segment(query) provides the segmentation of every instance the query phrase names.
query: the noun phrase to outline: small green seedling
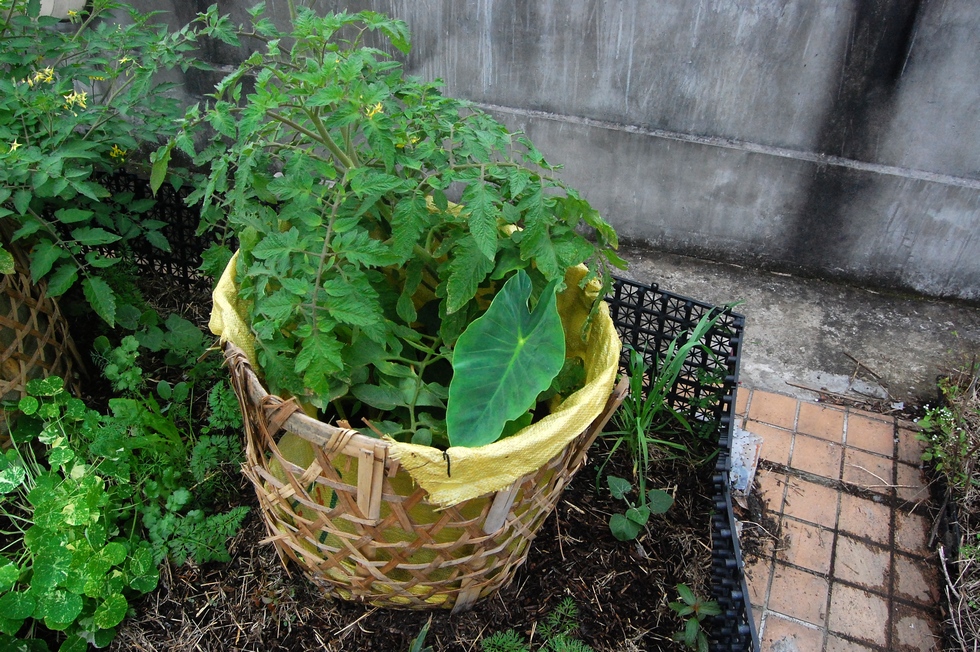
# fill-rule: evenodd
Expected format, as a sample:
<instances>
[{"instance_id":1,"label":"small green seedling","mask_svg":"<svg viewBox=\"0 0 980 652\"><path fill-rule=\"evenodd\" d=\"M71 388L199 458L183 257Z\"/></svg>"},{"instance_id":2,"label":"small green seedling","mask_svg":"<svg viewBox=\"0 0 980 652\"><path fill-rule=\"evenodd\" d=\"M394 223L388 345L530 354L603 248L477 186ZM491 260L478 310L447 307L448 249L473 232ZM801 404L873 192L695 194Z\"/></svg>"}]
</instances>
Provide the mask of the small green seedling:
<instances>
[{"instance_id":1,"label":"small green seedling","mask_svg":"<svg viewBox=\"0 0 980 652\"><path fill-rule=\"evenodd\" d=\"M408 652L433 652L433 647L425 645L425 640L429 630L432 620L431 615L430 618L422 628L417 636L412 642Z\"/></svg>"},{"instance_id":2,"label":"small green seedling","mask_svg":"<svg viewBox=\"0 0 980 652\"><path fill-rule=\"evenodd\" d=\"M687 649L695 649L699 652L708 652L709 648L707 636L703 627L703 621L706 617L720 615L722 610L716 601L706 601L699 598L686 584L678 584L676 588L682 601L669 603L669 607L676 612L685 624L684 629L674 634L674 639L684 644Z\"/></svg>"},{"instance_id":3,"label":"small green seedling","mask_svg":"<svg viewBox=\"0 0 980 652\"><path fill-rule=\"evenodd\" d=\"M633 490L633 485L628 481L615 475L608 475L607 482L610 492L614 498L625 501L627 508L625 512L611 515L609 522L610 531L619 541L627 541L635 539L648 522L651 514L664 514L672 505L675 499L668 493L659 489L652 489L640 495L639 504L635 505L629 500L629 495Z\"/></svg>"},{"instance_id":4,"label":"small green seedling","mask_svg":"<svg viewBox=\"0 0 980 652\"><path fill-rule=\"evenodd\" d=\"M531 640L512 629L497 632L480 641L482 652L567 652L594 652L593 648L577 638L579 612L573 599L566 596L536 629L532 629ZM535 630L539 633L539 641L532 646Z\"/></svg>"}]
</instances>

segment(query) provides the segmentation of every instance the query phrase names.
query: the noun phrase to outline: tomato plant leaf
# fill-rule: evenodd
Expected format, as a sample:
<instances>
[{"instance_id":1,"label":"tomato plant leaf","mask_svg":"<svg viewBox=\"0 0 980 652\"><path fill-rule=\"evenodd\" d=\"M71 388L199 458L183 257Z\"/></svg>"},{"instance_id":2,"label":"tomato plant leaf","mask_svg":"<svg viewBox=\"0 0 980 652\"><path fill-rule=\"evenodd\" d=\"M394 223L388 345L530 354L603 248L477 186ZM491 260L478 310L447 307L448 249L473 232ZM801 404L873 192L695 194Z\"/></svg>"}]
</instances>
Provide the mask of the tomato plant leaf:
<instances>
[{"instance_id":1,"label":"tomato plant leaf","mask_svg":"<svg viewBox=\"0 0 980 652\"><path fill-rule=\"evenodd\" d=\"M47 240L42 240L33 249L31 253L30 270L32 281L36 284L49 272L56 261L64 255L63 251L59 246L52 242Z\"/></svg>"},{"instance_id":2,"label":"tomato plant leaf","mask_svg":"<svg viewBox=\"0 0 980 652\"><path fill-rule=\"evenodd\" d=\"M447 284L447 297L446 314L455 313L474 297L480 284L493 269L494 261L486 257L480 249L472 235L467 235L459 240L454 250L454 256L449 265L449 274Z\"/></svg>"},{"instance_id":3,"label":"tomato plant leaf","mask_svg":"<svg viewBox=\"0 0 980 652\"><path fill-rule=\"evenodd\" d=\"M469 230L473 237L479 249L488 259L493 260L496 254L498 233L497 218L499 211L494 202L494 198L489 186L483 183L481 178L480 182L471 183L463 194L462 200L467 209Z\"/></svg>"},{"instance_id":4,"label":"tomato plant leaf","mask_svg":"<svg viewBox=\"0 0 980 652\"><path fill-rule=\"evenodd\" d=\"M11 253L6 250L0 245L0 274L12 274L15 270L14 259Z\"/></svg>"},{"instance_id":5,"label":"tomato plant leaf","mask_svg":"<svg viewBox=\"0 0 980 652\"><path fill-rule=\"evenodd\" d=\"M98 315L111 326L115 326L116 299L115 294L110 286L103 279L96 277L89 277L82 281L83 292L86 299Z\"/></svg>"},{"instance_id":6,"label":"tomato plant leaf","mask_svg":"<svg viewBox=\"0 0 980 652\"><path fill-rule=\"evenodd\" d=\"M53 274L48 278L48 295L56 297L60 296L74 285L78 278L77 268L73 262L70 261L60 264Z\"/></svg>"}]
</instances>

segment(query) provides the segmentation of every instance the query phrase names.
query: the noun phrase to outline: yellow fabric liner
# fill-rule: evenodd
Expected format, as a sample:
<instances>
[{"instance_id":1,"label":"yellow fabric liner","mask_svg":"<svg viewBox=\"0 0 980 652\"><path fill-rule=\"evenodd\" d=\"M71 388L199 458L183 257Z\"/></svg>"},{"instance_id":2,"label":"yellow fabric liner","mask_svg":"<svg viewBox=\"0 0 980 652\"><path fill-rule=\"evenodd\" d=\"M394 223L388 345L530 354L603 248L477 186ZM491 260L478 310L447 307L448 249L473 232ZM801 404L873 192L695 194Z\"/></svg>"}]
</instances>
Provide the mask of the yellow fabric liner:
<instances>
[{"instance_id":1,"label":"yellow fabric liner","mask_svg":"<svg viewBox=\"0 0 980 652\"><path fill-rule=\"evenodd\" d=\"M443 506L449 506L506 488L519 478L538 469L559 452L600 414L613 388L618 367L621 344L605 302L601 302L590 328L587 342L581 339L581 329L601 288L596 280L583 289L577 287L587 271L583 265L566 271L566 289L558 295L558 307L565 331L567 357L582 357L586 374L586 385L554 407L552 413L513 436L478 448L452 447L445 452L431 447L391 441L390 453L430 495L430 502ZM254 338L248 327L248 304L239 299L235 280L237 252L227 266L213 293L213 308L209 326L215 335L240 347L256 370Z\"/></svg>"}]
</instances>

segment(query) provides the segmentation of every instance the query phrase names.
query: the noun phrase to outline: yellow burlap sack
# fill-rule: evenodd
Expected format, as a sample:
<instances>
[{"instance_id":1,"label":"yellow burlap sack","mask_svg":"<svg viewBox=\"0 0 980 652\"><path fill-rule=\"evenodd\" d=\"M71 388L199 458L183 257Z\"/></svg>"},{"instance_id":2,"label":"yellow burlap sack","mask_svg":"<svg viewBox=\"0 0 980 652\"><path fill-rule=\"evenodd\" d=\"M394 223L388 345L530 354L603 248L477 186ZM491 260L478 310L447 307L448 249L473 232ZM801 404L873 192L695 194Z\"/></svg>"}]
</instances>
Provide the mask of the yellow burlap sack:
<instances>
[{"instance_id":1,"label":"yellow burlap sack","mask_svg":"<svg viewBox=\"0 0 980 652\"><path fill-rule=\"evenodd\" d=\"M558 297L558 307L566 335L566 355L582 357L586 374L586 385L555 407L552 413L513 436L479 448L453 447L445 451L430 447L391 441L391 457L399 461L417 483L429 493L429 501L440 506L449 506L506 488L519 478L536 471L556 455L600 414L613 388L618 367L621 344L605 303L601 303L589 331L588 341L581 340L581 329L601 288L598 282L591 283L583 290L577 286L587 271L584 265L567 270L566 288ZM256 369L254 339L248 327L248 305L239 299L235 280L237 253L230 261L213 293L213 309L209 325L213 333L241 348Z\"/></svg>"}]
</instances>

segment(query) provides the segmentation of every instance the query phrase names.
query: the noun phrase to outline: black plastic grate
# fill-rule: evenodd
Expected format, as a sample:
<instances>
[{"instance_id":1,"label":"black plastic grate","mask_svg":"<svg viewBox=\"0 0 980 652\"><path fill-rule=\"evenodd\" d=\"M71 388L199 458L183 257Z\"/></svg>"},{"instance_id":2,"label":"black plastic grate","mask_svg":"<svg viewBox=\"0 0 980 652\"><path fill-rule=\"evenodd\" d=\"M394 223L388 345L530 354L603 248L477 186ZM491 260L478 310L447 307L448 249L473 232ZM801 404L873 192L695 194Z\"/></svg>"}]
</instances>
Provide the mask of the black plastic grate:
<instances>
[{"instance_id":1,"label":"black plastic grate","mask_svg":"<svg viewBox=\"0 0 980 652\"><path fill-rule=\"evenodd\" d=\"M628 346L644 354L644 360L651 370L646 383L657 374L656 363L676 338L693 329L703 316L723 313L704 338L705 348L693 348L676 382L667 395L668 405L684 414L693 426L699 423L704 434L713 434L720 445L713 477L714 514L711 518L712 546L712 596L722 608L722 614L707 621L711 652L755 651L759 649L758 635L752 619L740 548L736 534L729 482L731 448L734 422L734 407L744 322L741 315L630 280L616 278L611 294L607 298L611 315L624 344L620 366L623 373L628 371Z\"/></svg>"},{"instance_id":2,"label":"black plastic grate","mask_svg":"<svg viewBox=\"0 0 980 652\"><path fill-rule=\"evenodd\" d=\"M171 250L167 252L153 246L144 239L136 238L129 243L135 263L143 274L157 274L171 279L183 287L211 288L212 280L199 271L202 261L202 255L215 240L211 237L199 235L197 229L200 222L199 208L187 206L184 200L192 189L186 186L177 191L168 183L163 184L154 198L147 180L125 172L116 172L111 175L100 176L98 181L113 195L129 192L133 193L133 200L156 199L153 207L143 214L146 219L159 220L167 224L160 231L168 240Z\"/></svg>"}]
</instances>

